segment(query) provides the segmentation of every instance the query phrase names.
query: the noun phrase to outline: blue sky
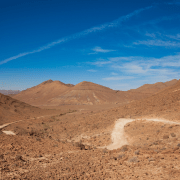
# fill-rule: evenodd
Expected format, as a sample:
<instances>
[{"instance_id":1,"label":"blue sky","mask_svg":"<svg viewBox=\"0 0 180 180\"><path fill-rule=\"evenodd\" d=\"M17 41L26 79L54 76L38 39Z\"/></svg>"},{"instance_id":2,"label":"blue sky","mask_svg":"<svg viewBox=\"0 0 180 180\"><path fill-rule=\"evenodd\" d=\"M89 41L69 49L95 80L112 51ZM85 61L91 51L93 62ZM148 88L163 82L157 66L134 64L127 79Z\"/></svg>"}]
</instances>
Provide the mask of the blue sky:
<instances>
[{"instance_id":1,"label":"blue sky","mask_svg":"<svg viewBox=\"0 0 180 180\"><path fill-rule=\"evenodd\" d=\"M180 59L180 0L128 0L124 1L118 0L60 0L8 0L0 2L0 89L22 90L36 85L48 79L59 80L65 83L69 83L76 84L82 81L89 81L109 87L113 89L124 90L135 88L147 83L164 82L173 79L179 79Z\"/></svg>"}]
</instances>

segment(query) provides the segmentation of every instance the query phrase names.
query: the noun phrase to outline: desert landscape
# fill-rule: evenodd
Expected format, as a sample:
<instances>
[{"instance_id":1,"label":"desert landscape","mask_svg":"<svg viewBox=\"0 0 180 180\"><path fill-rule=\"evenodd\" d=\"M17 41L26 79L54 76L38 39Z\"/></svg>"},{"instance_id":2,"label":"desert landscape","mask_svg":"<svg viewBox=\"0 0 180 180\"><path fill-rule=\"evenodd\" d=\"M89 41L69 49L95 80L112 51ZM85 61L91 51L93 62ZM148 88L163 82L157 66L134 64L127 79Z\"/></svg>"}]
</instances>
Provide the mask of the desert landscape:
<instances>
[{"instance_id":1,"label":"desert landscape","mask_svg":"<svg viewBox=\"0 0 180 180\"><path fill-rule=\"evenodd\" d=\"M0 180L180 180L180 0L52 0L0 0L0 115Z\"/></svg>"},{"instance_id":2,"label":"desert landscape","mask_svg":"<svg viewBox=\"0 0 180 180\"><path fill-rule=\"evenodd\" d=\"M0 137L0 165L1 179L108 179L179 179L180 173L179 169L180 151L180 80L174 80L163 83L149 84L133 90L125 91L116 91L94 83L88 82L83 82L76 85L69 85L56 81L48 80L36 86L23 91L12 97L0 94Z\"/></svg>"}]
</instances>

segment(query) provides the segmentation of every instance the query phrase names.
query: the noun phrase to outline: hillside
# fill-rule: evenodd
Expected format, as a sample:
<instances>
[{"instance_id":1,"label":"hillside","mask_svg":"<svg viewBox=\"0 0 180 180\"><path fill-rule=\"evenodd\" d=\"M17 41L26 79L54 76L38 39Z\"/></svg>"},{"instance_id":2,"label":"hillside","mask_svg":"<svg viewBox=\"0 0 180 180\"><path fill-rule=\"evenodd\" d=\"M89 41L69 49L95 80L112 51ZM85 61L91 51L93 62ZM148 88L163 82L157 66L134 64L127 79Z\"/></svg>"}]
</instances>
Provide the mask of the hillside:
<instances>
[{"instance_id":1,"label":"hillside","mask_svg":"<svg viewBox=\"0 0 180 180\"><path fill-rule=\"evenodd\" d=\"M158 92L164 89L165 88L175 85L178 81L179 80L174 79L170 81L169 81L162 83L164 82L158 82L154 84L146 84L136 89L132 89L128 91L130 92L134 92L138 93L137 92L141 93L145 93L150 95Z\"/></svg>"},{"instance_id":2,"label":"hillside","mask_svg":"<svg viewBox=\"0 0 180 180\"><path fill-rule=\"evenodd\" d=\"M109 88L90 82L88 82L84 81L74 86L73 85L65 84L59 81L55 81L49 80L42 83L37 86L30 88L14 96L17 99L32 105L47 105L51 106L66 105L89 105L100 104L117 103L121 101L120 96L117 95L117 91L115 91Z\"/></svg>"},{"instance_id":3,"label":"hillside","mask_svg":"<svg viewBox=\"0 0 180 180\"><path fill-rule=\"evenodd\" d=\"M48 101L49 104L57 105L66 104L71 104L78 105L82 104L86 105L105 104L112 103L116 103L118 102L117 95L115 91L111 89L91 82L89 82L84 81L76 85L64 93L57 97L53 99Z\"/></svg>"},{"instance_id":4,"label":"hillside","mask_svg":"<svg viewBox=\"0 0 180 180\"><path fill-rule=\"evenodd\" d=\"M177 80L173 80L165 83L147 84L136 89L127 91L116 91L104 86L90 82L84 81L74 86L70 84L65 84L59 81L48 80L36 86L21 92L13 97L19 100L35 106L48 106L71 105L89 105L112 104L120 104L118 105L126 104L135 100L140 100L152 96L153 94L173 85L177 82Z\"/></svg>"},{"instance_id":5,"label":"hillside","mask_svg":"<svg viewBox=\"0 0 180 180\"><path fill-rule=\"evenodd\" d=\"M23 91L20 93L14 96L14 98L32 105L42 105L46 104L49 100L54 98L66 91L70 88L71 88L75 85L69 84L65 84L59 81L56 81L48 80L36 86Z\"/></svg>"},{"instance_id":6,"label":"hillside","mask_svg":"<svg viewBox=\"0 0 180 180\"><path fill-rule=\"evenodd\" d=\"M12 98L12 97L7 96L2 94L0 94L0 124L7 122L11 122L9 121L17 119L19 120L19 118L30 117L34 116L35 115L39 115L37 114L42 113L42 110L36 107L34 107L25 103Z\"/></svg>"},{"instance_id":7,"label":"hillside","mask_svg":"<svg viewBox=\"0 0 180 180\"><path fill-rule=\"evenodd\" d=\"M168 87L161 91L145 99L141 99L143 100L133 102L126 105L117 109L116 109L119 113L120 117L122 114L122 117L130 117L128 116L135 117L150 117L148 116L155 117L161 117L171 119L180 119L180 80L178 80L176 84L172 86Z\"/></svg>"}]
</instances>

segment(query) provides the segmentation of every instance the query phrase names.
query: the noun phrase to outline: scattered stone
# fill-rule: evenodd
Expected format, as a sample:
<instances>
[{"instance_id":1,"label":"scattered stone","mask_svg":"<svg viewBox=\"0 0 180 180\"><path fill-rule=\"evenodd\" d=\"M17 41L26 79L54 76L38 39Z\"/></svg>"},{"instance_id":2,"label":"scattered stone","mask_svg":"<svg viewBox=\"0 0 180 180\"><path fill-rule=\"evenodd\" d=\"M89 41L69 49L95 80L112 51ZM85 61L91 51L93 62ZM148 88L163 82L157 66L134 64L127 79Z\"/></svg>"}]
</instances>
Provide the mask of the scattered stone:
<instances>
[{"instance_id":1,"label":"scattered stone","mask_svg":"<svg viewBox=\"0 0 180 180\"><path fill-rule=\"evenodd\" d=\"M125 155L126 154L122 154L117 157L118 159L122 159Z\"/></svg>"},{"instance_id":2,"label":"scattered stone","mask_svg":"<svg viewBox=\"0 0 180 180\"><path fill-rule=\"evenodd\" d=\"M108 153L107 149L105 149L107 148L103 149L103 153Z\"/></svg>"},{"instance_id":3,"label":"scattered stone","mask_svg":"<svg viewBox=\"0 0 180 180\"><path fill-rule=\"evenodd\" d=\"M180 149L178 148L180 147L176 147L172 149L175 151Z\"/></svg>"},{"instance_id":4,"label":"scattered stone","mask_svg":"<svg viewBox=\"0 0 180 180\"><path fill-rule=\"evenodd\" d=\"M173 137L176 137L176 134L175 133L171 133L172 138Z\"/></svg>"},{"instance_id":5,"label":"scattered stone","mask_svg":"<svg viewBox=\"0 0 180 180\"><path fill-rule=\"evenodd\" d=\"M135 155L139 155L139 152L141 151L137 150L135 151Z\"/></svg>"},{"instance_id":6,"label":"scattered stone","mask_svg":"<svg viewBox=\"0 0 180 180\"><path fill-rule=\"evenodd\" d=\"M169 135L165 135L164 134L163 139L168 139L169 137Z\"/></svg>"},{"instance_id":7,"label":"scattered stone","mask_svg":"<svg viewBox=\"0 0 180 180\"><path fill-rule=\"evenodd\" d=\"M15 160L18 160L25 161L22 157L21 155L16 155Z\"/></svg>"},{"instance_id":8,"label":"scattered stone","mask_svg":"<svg viewBox=\"0 0 180 180\"><path fill-rule=\"evenodd\" d=\"M92 148L88 145L85 145L85 150L90 150Z\"/></svg>"},{"instance_id":9,"label":"scattered stone","mask_svg":"<svg viewBox=\"0 0 180 180\"><path fill-rule=\"evenodd\" d=\"M129 146L125 145L121 147L121 151L123 152L128 151L128 147Z\"/></svg>"},{"instance_id":10,"label":"scattered stone","mask_svg":"<svg viewBox=\"0 0 180 180\"><path fill-rule=\"evenodd\" d=\"M159 150L155 149L154 152L159 153Z\"/></svg>"},{"instance_id":11,"label":"scattered stone","mask_svg":"<svg viewBox=\"0 0 180 180\"><path fill-rule=\"evenodd\" d=\"M37 141L41 141L41 139L40 138L36 138Z\"/></svg>"},{"instance_id":12,"label":"scattered stone","mask_svg":"<svg viewBox=\"0 0 180 180\"><path fill-rule=\"evenodd\" d=\"M153 158L149 158L148 161L150 162L151 161L155 161L155 159Z\"/></svg>"},{"instance_id":13,"label":"scattered stone","mask_svg":"<svg viewBox=\"0 0 180 180\"><path fill-rule=\"evenodd\" d=\"M17 164L15 163L11 166L13 167L17 167Z\"/></svg>"},{"instance_id":14,"label":"scattered stone","mask_svg":"<svg viewBox=\"0 0 180 180\"><path fill-rule=\"evenodd\" d=\"M113 157L114 160L117 160L117 157Z\"/></svg>"},{"instance_id":15,"label":"scattered stone","mask_svg":"<svg viewBox=\"0 0 180 180\"><path fill-rule=\"evenodd\" d=\"M0 159L4 159L4 155L2 153L0 156Z\"/></svg>"},{"instance_id":16,"label":"scattered stone","mask_svg":"<svg viewBox=\"0 0 180 180\"><path fill-rule=\"evenodd\" d=\"M133 157L129 159L128 162L132 162L135 163L139 162L139 159L137 157Z\"/></svg>"},{"instance_id":17,"label":"scattered stone","mask_svg":"<svg viewBox=\"0 0 180 180\"><path fill-rule=\"evenodd\" d=\"M74 145L74 146L78 147L82 150L86 150L85 147L85 145L79 142L75 142Z\"/></svg>"}]
</instances>

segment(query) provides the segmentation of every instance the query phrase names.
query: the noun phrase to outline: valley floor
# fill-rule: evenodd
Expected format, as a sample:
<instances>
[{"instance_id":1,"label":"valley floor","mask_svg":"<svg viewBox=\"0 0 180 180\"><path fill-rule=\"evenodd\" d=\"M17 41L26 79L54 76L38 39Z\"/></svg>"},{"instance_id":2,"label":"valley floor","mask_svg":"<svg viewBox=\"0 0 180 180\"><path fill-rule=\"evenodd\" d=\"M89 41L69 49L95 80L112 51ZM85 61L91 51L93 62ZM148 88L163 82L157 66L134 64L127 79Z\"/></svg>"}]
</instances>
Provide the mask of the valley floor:
<instances>
[{"instance_id":1,"label":"valley floor","mask_svg":"<svg viewBox=\"0 0 180 180\"><path fill-rule=\"evenodd\" d=\"M74 108L59 109L58 114L54 115L35 117L31 119L25 119L21 121L4 126L0 131L0 179L91 179L164 179L179 179L180 173L180 126L178 121L156 120L156 123L153 119L149 120L147 118L123 119L119 117L119 113L115 110L110 108L105 110L96 108L94 109L86 107L73 109ZM7 135L2 131L11 131L17 135Z\"/></svg>"}]
</instances>

